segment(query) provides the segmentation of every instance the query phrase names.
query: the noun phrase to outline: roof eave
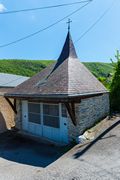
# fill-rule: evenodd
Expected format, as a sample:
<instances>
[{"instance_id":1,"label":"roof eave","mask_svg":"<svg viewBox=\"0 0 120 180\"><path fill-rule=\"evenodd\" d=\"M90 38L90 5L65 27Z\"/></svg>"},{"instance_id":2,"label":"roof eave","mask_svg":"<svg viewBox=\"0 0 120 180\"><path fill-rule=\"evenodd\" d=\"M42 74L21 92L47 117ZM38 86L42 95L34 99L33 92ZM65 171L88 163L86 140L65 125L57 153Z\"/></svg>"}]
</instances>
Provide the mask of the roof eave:
<instances>
[{"instance_id":1,"label":"roof eave","mask_svg":"<svg viewBox=\"0 0 120 180\"><path fill-rule=\"evenodd\" d=\"M91 93L77 94L46 94L42 95L36 94L10 94L8 93L4 94L5 97L10 98L20 99L23 100L23 99L27 100L27 99L43 101L47 102L48 101L61 101L59 102L64 101L62 102L66 101L64 102L69 101L79 101L81 99L89 98L91 97L100 96L106 93L109 93L109 91L104 91L102 92L95 92Z\"/></svg>"}]
</instances>

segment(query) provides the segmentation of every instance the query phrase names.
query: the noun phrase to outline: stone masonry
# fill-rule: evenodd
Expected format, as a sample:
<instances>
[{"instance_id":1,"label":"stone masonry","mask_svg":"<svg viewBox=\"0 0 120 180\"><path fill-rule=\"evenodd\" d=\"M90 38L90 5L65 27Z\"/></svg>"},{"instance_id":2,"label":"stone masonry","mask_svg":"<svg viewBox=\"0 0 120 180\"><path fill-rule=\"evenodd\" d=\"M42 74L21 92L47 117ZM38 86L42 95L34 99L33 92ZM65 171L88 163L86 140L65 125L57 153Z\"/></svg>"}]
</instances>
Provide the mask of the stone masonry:
<instances>
[{"instance_id":1,"label":"stone masonry","mask_svg":"<svg viewBox=\"0 0 120 180\"><path fill-rule=\"evenodd\" d=\"M97 122L108 115L109 113L109 93L106 93L101 96L97 96L92 98L83 99L80 104L76 104L76 111L77 125L76 127L73 125L71 120L69 119L68 123L68 127L69 139L70 141L74 139L80 135L87 129L91 127Z\"/></svg>"},{"instance_id":2,"label":"stone masonry","mask_svg":"<svg viewBox=\"0 0 120 180\"><path fill-rule=\"evenodd\" d=\"M13 127L15 126L14 117L14 113L12 109L6 100L3 96L0 96L0 133L1 133L9 129L9 130Z\"/></svg>"}]
</instances>

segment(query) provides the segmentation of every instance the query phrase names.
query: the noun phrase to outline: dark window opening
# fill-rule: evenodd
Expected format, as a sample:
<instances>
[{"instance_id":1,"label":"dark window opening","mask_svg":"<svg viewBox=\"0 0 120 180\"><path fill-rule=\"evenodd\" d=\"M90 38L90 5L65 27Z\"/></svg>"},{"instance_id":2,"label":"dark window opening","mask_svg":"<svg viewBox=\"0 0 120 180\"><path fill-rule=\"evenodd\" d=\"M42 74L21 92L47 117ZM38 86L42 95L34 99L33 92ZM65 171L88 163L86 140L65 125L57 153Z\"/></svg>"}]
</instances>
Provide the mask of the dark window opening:
<instances>
[{"instance_id":1,"label":"dark window opening","mask_svg":"<svg viewBox=\"0 0 120 180\"><path fill-rule=\"evenodd\" d=\"M43 123L44 125L56 128L60 128L59 112L59 105L52 105L44 104L43 107Z\"/></svg>"},{"instance_id":2,"label":"dark window opening","mask_svg":"<svg viewBox=\"0 0 120 180\"><path fill-rule=\"evenodd\" d=\"M37 124L41 124L41 119L40 108L40 104L34 103L29 102L28 105L28 118L29 122L36 123Z\"/></svg>"}]
</instances>

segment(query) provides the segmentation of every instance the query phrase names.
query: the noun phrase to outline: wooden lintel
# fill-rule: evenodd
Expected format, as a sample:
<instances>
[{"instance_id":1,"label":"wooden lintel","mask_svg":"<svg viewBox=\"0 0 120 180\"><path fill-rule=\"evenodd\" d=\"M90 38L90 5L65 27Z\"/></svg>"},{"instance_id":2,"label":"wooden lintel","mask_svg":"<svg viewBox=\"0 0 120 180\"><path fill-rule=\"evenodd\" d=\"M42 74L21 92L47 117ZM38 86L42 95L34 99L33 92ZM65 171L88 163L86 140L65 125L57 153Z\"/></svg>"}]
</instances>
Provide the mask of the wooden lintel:
<instances>
[{"instance_id":1,"label":"wooden lintel","mask_svg":"<svg viewBox=\"0 0 120 180\"><path fill-rule=\"evenodd\" d=\"M75 103L71 102L71 108L74 115L75 117Z\"/></svg>"},{"instance_id":2,"label":"wooden lintel","mask_svg":"<svg viewBox=\"0 0 120 180\"><path fill-rule=\"evenodd\" d=\"M14 99L14 104L11 102L9 98L5 97L6 100L11 107L15 114L17 114L16 105L16 99Z\"/></svg>"},{"instance_id":3,"label":"wooden lintel","mask_svg":"<svg viewBox=\"0 0 120 180\"><path fill-rule=\"evenodd\" d=\"M66 102L72 103L70 102L80 103L81 99L81 98L77 97L73 98L75 97L71 98L69 97L63 98L53 98L47 97L49 98L45 97L47 98L41 97L26 97L28 96L24 97L16 97L12 96L14 97L5 96L5 97L15 99L22 100L26 100L36 102L51 103L68 103Z\"/></svg>"},{"instance_id":4,"label":"wooden lintel","mask_svg":"<svg viewBox=\"0 0 120 180\"><path fill-rule=\"evenodd\" d=\"M73 103L64 103L66 107L72 121L75 126L77 125L77 123L75 113L75 103L71 102Z\"/></svg>"},{"instance_id":5,"label":"wooden lintel","mask_svg":"<svg viewBox=\"0 0 120 180\"><path fill-rule=\"evenodd\" d=\"M57 98L53 97L55 98L51 97L42 97L30 96L32 97L27 96L27 95L23 97L24 96L8 96L6 95L5 97L14 99L25 100L32 101L41 102L45 103L43 102L52 103L69 103L67 102L72 103L72 102L75 103L80 103L82 99L85 99L97 96L100 96L104 94L102 93L98 93L100 94L91 94L79 96L77 95L74 97L55 97Z\"/></svg>"},{"instance_id":6,"label":"wooden lintel","mask_svg":"<svg viewBox=\"0 0 120 180\"><path fill-rule=\"evenodd\" d=\"M14 99L14 106L16 109L16 99Z\"/></svg>"}]
</instances>

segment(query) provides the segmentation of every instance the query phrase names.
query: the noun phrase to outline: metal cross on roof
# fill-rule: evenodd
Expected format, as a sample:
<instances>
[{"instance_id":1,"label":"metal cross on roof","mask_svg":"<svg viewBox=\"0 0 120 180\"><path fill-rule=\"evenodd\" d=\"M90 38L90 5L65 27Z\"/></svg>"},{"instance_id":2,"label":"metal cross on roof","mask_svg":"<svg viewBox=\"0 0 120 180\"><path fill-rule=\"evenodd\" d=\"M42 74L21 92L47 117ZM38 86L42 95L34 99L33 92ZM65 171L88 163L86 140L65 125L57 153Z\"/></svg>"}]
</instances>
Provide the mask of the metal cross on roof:
<instances>
[{"instance_id":1,"label":"metal cross on roof","mask_svg":"<svg viewBox=\"0 0 120 180\"><path fill-rule=\"evenodd\" d=\"M68 27L68 32L70 29L70 23L72 22L71 19L68 19L68 23L67 21Z\"/></svg>"}]
</instances>

